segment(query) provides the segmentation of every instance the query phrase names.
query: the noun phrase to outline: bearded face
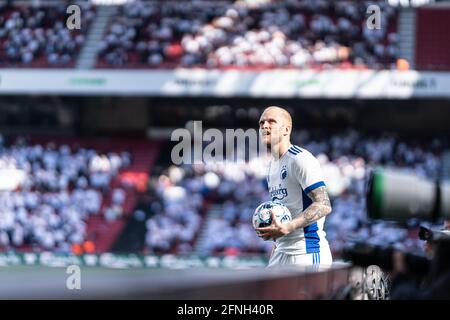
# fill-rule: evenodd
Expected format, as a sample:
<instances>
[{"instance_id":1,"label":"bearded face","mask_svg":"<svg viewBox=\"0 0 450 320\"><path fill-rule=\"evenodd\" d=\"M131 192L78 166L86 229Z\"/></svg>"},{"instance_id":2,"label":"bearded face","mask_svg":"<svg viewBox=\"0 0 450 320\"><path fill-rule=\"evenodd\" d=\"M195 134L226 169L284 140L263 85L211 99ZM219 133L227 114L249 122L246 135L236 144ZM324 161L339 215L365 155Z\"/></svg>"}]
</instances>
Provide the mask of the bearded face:
<instances>
[{"instance_id":1,"label":"bearded face","mask_svg":"<svg viewBox=\"0 0 450 320\"><path fill-rule=\"evenodd\" d=\"M284 128L285 130L283 118L275 112L271 111L265 111L261 117L259 123L259 131L261 140L269 149L273 145L279 143L283 139L284 135Z\"/></svg>"}]
</instances>

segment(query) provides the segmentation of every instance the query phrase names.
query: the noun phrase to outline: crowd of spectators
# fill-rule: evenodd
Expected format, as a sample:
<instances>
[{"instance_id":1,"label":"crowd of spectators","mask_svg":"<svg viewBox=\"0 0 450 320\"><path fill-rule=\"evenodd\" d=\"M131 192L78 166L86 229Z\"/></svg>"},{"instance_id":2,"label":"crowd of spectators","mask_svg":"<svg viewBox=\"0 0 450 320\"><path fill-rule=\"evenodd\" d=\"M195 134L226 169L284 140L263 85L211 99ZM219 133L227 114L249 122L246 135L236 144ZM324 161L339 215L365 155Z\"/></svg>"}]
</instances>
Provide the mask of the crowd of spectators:
<instances>
[{"instance_id":1,"label":"crowd of spectators","mask_svg":"<svg viewBox=\"0 0 450 320\"><path fill-rule=\"evenodd\" d=\"M269 200L265 179L267 159L257 157L251 161L236 163L232 162L186 165L179 167L172 166L165 172L155 178L153 191L159 200L153 216L148 219L146 243L149 252L189 253L196 249L198 253L207 254L267 253L272 247L271 241L264 242L256 236L251 223L253 211L261 202ZM410 231L417 227L417 221L405 226L389 222L370 222L366 213L365 195L369 171L379 166L406 170L423 177L435 178L439 172L442 151L448 147L443 140L438 138L423 144L416 142L407 142L393 134L385 134L381 136L365 136L353 130L326 136L315 135L312 131L304 130L293 138L293 142L312 152L319 160L323 169L329 193L332 201L333 211L327 218L325 229L333 252L337 258L346 243L357 240L369 241L373 244L396 245L402 242L407 250L421 250L423 243ZM159 224L164 225L163 229L155 227ZM181 233L186 233L184 240Z\"/></svg>"},{"instance_id":2,"label":"crowd of spectators","mask_svg":"<svg viewBox=\"0 0 450 320\"><path fill-rule=\"evenodd\" d=\"M0 175L8 180L7 184L2 178L0 193L0 249L5 250L27 248L34 251L45 250L67 253L71 252L74 245L79 246L89 239L86 228L87 219L93 215L104 215L106 220L110 221L118 217L108 213L108 208L103 208L104 200L111 192L111 207L120 210L125 199L122 188L110 189L110 182L121 170L130 164L130 154L126 152L119 153L113 152L103 153L90 148L72 148L65 144L57 146L51 142L45 145L28 143L25 139L19 138L12 143L6 143L0 138Z\"/></svg>"},{"instance_id":3,"label":"crowd of spectators","mask_svg":"<svg viewBox=\"0 0 450 320\"><path fill-rule=\"evenodd\" d=\"M66 25L69 14L66 13L67 3L57 2L45 5L30 1L28 5L23 4L16 4L9 2L0 2L0 66L15 67L26 67L41 66L50 67L54 66L61 67L68 67L73 66L78 53L84 42L88 26L95 16L94 8L89 1L77 3L81 10L81 30L69 30Z\"/></svg>"},{"instance_id":4,"label":"crowd of spectators","mask_svg":"<svg viewBox=\"0 0 450 320\"><path fill-rule=\"evenodd\" d=\"M385 1L333 1L329 0L241 1L224 0L220 1L197 0L191 1L144 1L138 0L121 5L111 21L102 40L98 44L99 56L98 67L188 67L197 66L209 68L246 67L256 68L289 67L300 68L332 66L372 68L394 68L397 57L396 10ZM95 7L90 1L81 1L76 3L81 7L81 30L70 30L66 25L69 16L66 2L47 3L33 2L27 3L0 2L0 66L49 66L68 67L73 66L80 49L85 42L87 31L95 17ZM377 4L382 12L379 30L366 27L367 7L371 4Z\"/></svg>"},{"instance_id":5,"label":"crowd of spectators","mask_svg":"<svg viewBox=\"0 0 450 320\"><path fill-rule=\"evenodd\" d=\"M206 254L214 253L230 247L240 248L245 243L246 249L264 251L265 243L257 240L249 222L254 209L266 195L266 190L262 159L256 159L248 163L243 162L237 163L219 163L188 165L180 167L172 166L164 173L155 179L153 190L159 200L151 210L154 215L147 221L147 228L146 245L151 252L171 252L182 253L193 252L195 241L202 241L198 237L206 216L219 204L218 214L207 219L208 227L204 236L205 241L201 249ZM161 223L157 226L158 222L165 221L166 225L161 229ZM169 251L161 251L164 247Z\"/></svg>"},{"instance_id":6,"label":"crowd of spectators","mask_svg":"<svg viewBox=\"0 0 450 320\"><path fill-rule=\"evenodd\" d=\"M222 67L318 67L326 65L334 65L379 68L392 68L397 58L396 9L388 5L387 1L342 1L320 0L287 0L285 1L263 1L259 3L242 1L201 1L179 2L172 1L156 2L135 1L121 7L120 12L112 22L103 40L99 45L102 61L108 66L191 66L198 66L211 68ZM370 29L366 27L367 7L371 4L378 5L382 13L379 29Z\"/></svg>"},{"instance_id":7,"label":"crowd of spectators","mask_svg":"<svg viewBox=\"0 0 450 320\"><path fill-rule=\"evenodd\" d=\"M146 242L151 252L169 252L174 249L180 252L191 252L193 244L201 223L201 213L204 205L200 182L194 177L190 179L184 176L183 172L180 168L171 167L168 171L167 175L162 175L154 182L153 189L157 195L159 200L153 203L151 209L153 214L153 218L146 220L146 226L148 231L146 235ZM177 185L183 178L183 186Z\"/></svg>"},{"instance_id":8,"label":"crowd of spectators","mask_svg":"<svg viewBox=\"0 0 450 320\"><path fill-rule=\"evenodd\" d=\"M72 148L67 145L41 144L30 144L21 138L9 144L0 136L0 198L0 249L5 250L26 247L36 250L50 250L60 252L70 252L73 245L79 245L87 240L86 225L87 219L93 215L103 215L108 222L120 217L126 193L119 188L111 189L111 181L121 169L130 165L130 155L126 153L102 152L86 148ZM266 181L266 167L268 158L260 157L249 161L208 163L192 165L171 166L151 179L150 190L154 198L148 210L150 216L136 211L135 216L149 217L145 222L147 232L145 238L147 253L170 253L185 254L195 252L207 255L212 254L268 253L273 243L263 241L255 235L251 222L253 211L262 202L268 200ZM429 140L426 144L405 141L391 133L380 136L365 136L353 130L322 137L309 130L303 130L293 138L293 142L311 151L321 162L334 211L327 218L325 229L333 251L338 256L345 244L352 240L368 240L375 244L397 244L401 242L410 250L418 249L423 244L403 226L385 222L372 223L367 219L365 199L366 185L369 171L379 166L402 168L423 177L437 178L441 163L441 153L448 147L442 139ZM106 194L111 200L108 206L102 206Z\"/></svg>"}]
</instances>

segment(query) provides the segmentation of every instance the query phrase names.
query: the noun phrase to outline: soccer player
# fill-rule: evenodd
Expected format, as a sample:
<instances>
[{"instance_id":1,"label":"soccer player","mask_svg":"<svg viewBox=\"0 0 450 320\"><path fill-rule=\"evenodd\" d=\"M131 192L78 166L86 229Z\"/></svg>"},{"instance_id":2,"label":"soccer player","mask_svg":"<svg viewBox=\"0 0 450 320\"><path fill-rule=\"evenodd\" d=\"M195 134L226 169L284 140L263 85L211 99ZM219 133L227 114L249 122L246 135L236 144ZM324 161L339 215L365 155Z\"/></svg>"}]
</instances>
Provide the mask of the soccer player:
<instances>
[{"instance_id":1,"label":"soccer player","mask_svg":"<svg viewBox=\"0 0 450 320\"><path fill-rule=\"evenodd\" d=\"M327 215L331 213L331 206L319 162L311 153L300 147L291 144L290 139L292 128L292 119L288 111L280 107L272 106L265 109L260 118L259 127L262 142L267 146L272 155L267 179L271 201L279 201L288 207L292 216L292 221L280 224L272 213L272 222L270 226L255 229L264 240L275 240L268 267L283 265L319 266L332 264L332 256L323 227Z\"/></svg>"}]
</instances>

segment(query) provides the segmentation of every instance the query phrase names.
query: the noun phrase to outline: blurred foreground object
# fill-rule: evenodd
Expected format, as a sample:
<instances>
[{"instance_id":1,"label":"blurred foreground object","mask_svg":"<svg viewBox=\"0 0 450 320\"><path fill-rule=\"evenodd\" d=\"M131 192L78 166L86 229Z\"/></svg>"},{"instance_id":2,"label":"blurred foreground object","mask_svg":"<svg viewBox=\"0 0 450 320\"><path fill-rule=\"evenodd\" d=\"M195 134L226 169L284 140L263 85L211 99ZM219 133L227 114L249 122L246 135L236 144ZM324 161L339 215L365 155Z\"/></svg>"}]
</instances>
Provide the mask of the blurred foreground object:
<instances>
[{"instance_id":1,"label":"blurred foreground object","mask_svg":"<svg viewBox=\"0 0 450 320\"><path fill-rule=\"evenodd\" d=\"M447 181L434 181L416 176L411 174L398 171L386 170L375 170L371 175L368 186L367 199L367 204L368 216L373 219L381 219L403 221L412 218L435 220L441 217L450 218L450 183Z\"/></svg>"}]
</instances>

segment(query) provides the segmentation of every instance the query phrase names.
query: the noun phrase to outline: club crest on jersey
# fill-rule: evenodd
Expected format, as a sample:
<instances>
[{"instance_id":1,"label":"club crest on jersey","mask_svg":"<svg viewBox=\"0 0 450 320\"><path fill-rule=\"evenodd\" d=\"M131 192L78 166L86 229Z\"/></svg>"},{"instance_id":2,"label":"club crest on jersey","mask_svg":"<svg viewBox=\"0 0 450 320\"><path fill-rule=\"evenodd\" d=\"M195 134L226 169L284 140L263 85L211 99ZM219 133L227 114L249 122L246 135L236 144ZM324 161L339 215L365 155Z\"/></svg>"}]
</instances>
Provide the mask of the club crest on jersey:
<instances>
[{"instance_id":1,"label":"club crest on jersey","mask_svg":"<svg viewBox=\"0 0 450 320\"><path fill-rule=\"evenodd\" d=\"M282 180L284 180L287 176L288 173L287 170L286 166L283 166L280 174Z\"/></svg>"}]
</instances>

